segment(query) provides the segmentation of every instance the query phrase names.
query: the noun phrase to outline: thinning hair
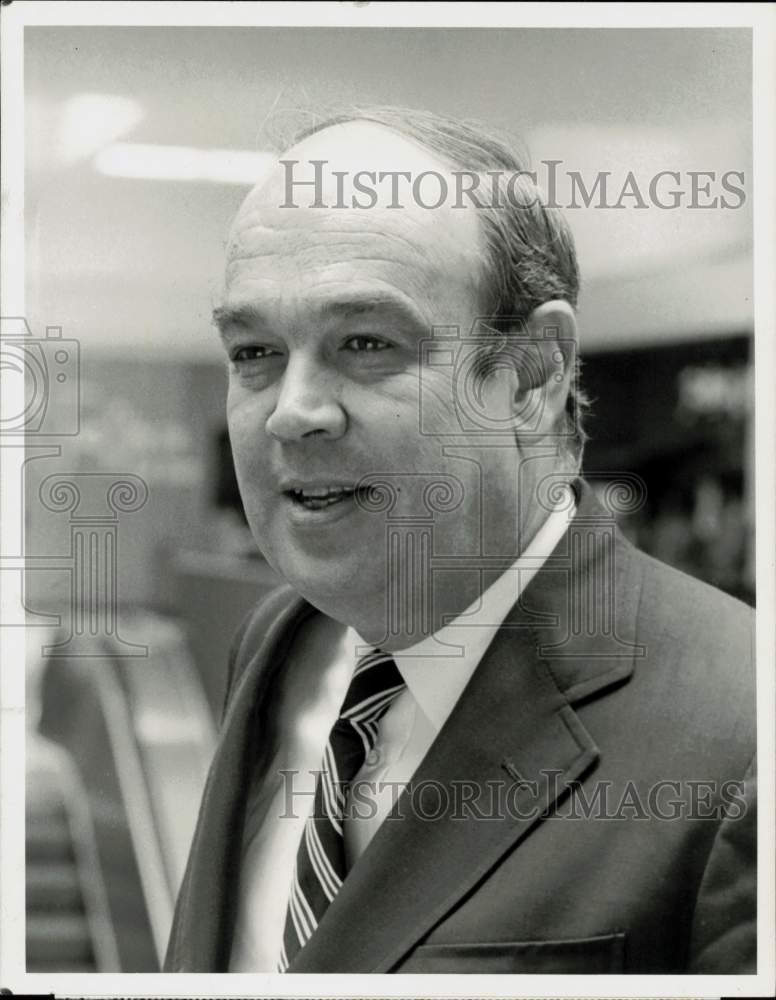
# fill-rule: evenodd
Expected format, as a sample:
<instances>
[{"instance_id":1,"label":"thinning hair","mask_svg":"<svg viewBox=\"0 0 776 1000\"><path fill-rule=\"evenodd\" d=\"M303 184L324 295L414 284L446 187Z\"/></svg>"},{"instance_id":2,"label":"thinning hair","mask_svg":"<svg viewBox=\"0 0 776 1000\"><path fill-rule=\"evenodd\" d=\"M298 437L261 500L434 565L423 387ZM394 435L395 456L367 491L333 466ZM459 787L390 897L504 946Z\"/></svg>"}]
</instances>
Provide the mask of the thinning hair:
<instances>
[{"instance_id":1,"label":"thinning hair","mask_svg":"<svg viewBox=\"0 0 776 1000\"><path fill-rule=\"evenodd\" d=\"M478 122L454 118L423 110L389 106L367 105L306 112L306 122L292 132L288 129L276 145L285 150L306 138L329 127L363 120L384 126L430 150L453 169L489 177L488 187L494 174L502 196L477 206L485 250L481 292L482 309L498 332L507 333L537 307L554 299L563 299L576 309L580 283L574 240L568 222L558 208L548 205L539 187L529 178L529 159L514 140ZM569 393L564 414L564 448L578 471L586 438L581 419L590 405L580 385L580 362L574 349ZM519 180L511 185L507 198L506 184L518 174Z\"/></svg>"}]
</instances>

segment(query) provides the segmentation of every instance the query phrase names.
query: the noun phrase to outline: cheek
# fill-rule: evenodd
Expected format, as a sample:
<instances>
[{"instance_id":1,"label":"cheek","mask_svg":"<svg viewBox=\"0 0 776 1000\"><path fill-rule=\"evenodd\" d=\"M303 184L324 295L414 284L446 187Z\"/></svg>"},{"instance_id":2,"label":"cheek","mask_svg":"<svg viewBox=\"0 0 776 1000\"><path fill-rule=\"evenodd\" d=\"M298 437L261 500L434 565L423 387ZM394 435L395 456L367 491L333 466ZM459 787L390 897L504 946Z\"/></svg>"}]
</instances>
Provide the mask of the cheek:
<instances>
[{"instance_id":1,"label":"cheek","mask_svg":"<svg viewBox=\"0 0 776 1000\"><path fill-rule=\"evenodd\" d=\"M265 464L269 453L265 429L267 414L265 408L258 405L255 398L235 402L231 390L227 406L227 422L233 459L238 481L246 503L257 494L257 487L261 482L261 471Z\"/></svg>"},{"instance_id":2,"label":"cheek","mask_svg":"<svg viewBox=\"0 0 776 1000\"><path fill-rule=\"evenodd\" d=\"M460 435L461 431L453 401L453 388L451 378L446 370L424 369L396 377L380 387L352 393L343 400L355 430L367 429L370 440L377 443L377 453L382 454L392 447L410 457L419 455L440 456L444 445L448 444L450 435Z\"/></svg>"},{"instance_id":3,"label":"cheek","mask_svg":"<svg viewBox=\"0 0 776 1000\"><path fill-rule=\"evenodd\" d=\"M402 374L370 385L346 384L340 396L339 403L347 416L348 438L354 451L365 447L374 457L385 454L385 450L404 445L411 448L415 439L419 436L419 421L418 382L417 375L406 375Z\"/></svg>"},{"instance_id":4,"label":"cheek","mask_svg":"<svg viewBox=\"0 0 776 1000\"><path fill-rule=\"evenodd\" d=\"M425 367L420 370L419 383L418 416L422 427L433 427L448 428L455 420L455 405L454 396L455 388L452 376L452 369Z\"/></svg>"},{"instance_id":5,"label":"cheek","mask_svg":"<svg viewBox=\"0 0 776 1000\"><path fill-rule=\"evenodd\" d=\"M246 392L241 386L230 385L227 396L226 407L226 416L233 452L253 450L249 447L256 440L265 436L265 427L270 410L258 394Z\"/></svg>"}]
</instances>

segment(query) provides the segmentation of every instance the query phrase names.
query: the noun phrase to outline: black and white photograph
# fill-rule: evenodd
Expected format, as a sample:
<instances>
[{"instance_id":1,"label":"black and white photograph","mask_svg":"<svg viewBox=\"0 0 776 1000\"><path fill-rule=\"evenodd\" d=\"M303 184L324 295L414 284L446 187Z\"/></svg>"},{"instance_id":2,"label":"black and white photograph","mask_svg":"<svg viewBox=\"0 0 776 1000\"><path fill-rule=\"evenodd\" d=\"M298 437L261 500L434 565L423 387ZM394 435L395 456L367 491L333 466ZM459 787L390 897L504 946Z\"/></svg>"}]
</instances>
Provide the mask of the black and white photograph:
<instances>
[{"instance_id":1,"label":"black and white photograph","mask_svg":"<svg viewBox=\"0 0 776 1000\"><path fill-rule=\"evenodd\" d=\"M771 996L774 992L774 121L775 9L761 4L15 3L2 4L2 554L2 756L0 760L0 986L16 994L301 997Z\"/></svg>"}]
</instances>

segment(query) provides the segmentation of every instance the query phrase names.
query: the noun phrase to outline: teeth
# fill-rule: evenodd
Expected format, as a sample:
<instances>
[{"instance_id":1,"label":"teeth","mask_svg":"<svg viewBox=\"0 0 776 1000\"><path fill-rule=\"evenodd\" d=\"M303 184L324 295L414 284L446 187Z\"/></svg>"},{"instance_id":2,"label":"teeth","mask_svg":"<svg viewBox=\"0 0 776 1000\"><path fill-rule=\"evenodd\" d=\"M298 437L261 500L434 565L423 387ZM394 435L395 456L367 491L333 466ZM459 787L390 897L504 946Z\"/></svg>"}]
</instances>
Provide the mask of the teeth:
<instances>
[{"instance_id":1,"label":"teeth","mask_svg":"<svg viewBox=\"0 0 776 1000\"><path fill-rule=\"evenodd\" d=\"M332 497L339 497L353 492L352 488L327 486L305 489L294 489L292 492L295 498L300 500L317 499L326 499Z\"/></svg>"}]
</instances>

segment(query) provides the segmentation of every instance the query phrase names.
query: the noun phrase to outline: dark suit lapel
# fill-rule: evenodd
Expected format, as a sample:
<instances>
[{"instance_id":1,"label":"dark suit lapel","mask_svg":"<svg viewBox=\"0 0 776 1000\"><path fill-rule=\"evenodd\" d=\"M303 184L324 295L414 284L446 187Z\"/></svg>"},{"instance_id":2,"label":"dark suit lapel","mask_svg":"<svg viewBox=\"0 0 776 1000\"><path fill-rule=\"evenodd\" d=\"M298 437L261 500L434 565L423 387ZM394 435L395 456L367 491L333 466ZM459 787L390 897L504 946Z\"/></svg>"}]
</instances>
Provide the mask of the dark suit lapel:
<instances>
[{"instance_id":1,"label":"dark suit lapel","mask_svg":"<svg viewBox=\"0 0 776 1000\"><path fill-rule=\"evenodd\" d=\"M274 740L269 689L301 621L316 611L299 598L289 601L289 592L285 590L278 594L272 605L251 627L243 646L256 650L236 680L222 728L222 735L211 766L171 934L165 971L227 972L235 917L244 815L249 780L262 772L271 758Z\"/></svg>"},{"instance_id":2,"label":"dark suit lapel","mask_svg":"<svg viewBox=\"0 0 776 1000\"><path fill-rule=\"evenodd\" d=\"M592 768L600 752L570 704L574 699L591 696L626 680L633 668L634 605L628 600L621 610L613 604L620 586L628 593L628 548L620 543L615 556L611 518L606 523L591 496L582 495L578 518L501 627L410 785L351 871L313 936L289 967L289 972L388 972L529 832L569 784ZM616 621L617 629L573 628L588 601L611 601L606 621ZM452 819L455 804L461 805L464 785L470 789L468 804ZM584 553L571 573L569 560L571 552ZM537 629L536 621L551 623Z\"/></svg>"}]
</instances>

